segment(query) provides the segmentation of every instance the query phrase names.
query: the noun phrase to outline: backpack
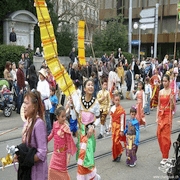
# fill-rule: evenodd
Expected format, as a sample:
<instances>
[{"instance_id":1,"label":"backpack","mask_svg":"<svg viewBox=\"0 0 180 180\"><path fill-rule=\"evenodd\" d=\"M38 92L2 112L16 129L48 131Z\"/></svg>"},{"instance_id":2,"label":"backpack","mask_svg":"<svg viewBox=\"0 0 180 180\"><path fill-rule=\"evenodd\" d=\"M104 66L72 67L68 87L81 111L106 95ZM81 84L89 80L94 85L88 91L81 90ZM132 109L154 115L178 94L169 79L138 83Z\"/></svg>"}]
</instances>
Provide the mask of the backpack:
<instances>
[{"instance_id":1,"label":"backpack","mask_svg":"<svg viewBox=\"0 0 180 180\"><path fill-rule=\"evenodd\" d=\"M179 151L180 153L180 144L176 142L174 142L173 145L175 152L176 157L174 161L172 161L172 164L169 168L167 172L167 177L168 175L169 180L178 180L180 177L180 155L178 156Z\"/></svg>"}]
</instances>

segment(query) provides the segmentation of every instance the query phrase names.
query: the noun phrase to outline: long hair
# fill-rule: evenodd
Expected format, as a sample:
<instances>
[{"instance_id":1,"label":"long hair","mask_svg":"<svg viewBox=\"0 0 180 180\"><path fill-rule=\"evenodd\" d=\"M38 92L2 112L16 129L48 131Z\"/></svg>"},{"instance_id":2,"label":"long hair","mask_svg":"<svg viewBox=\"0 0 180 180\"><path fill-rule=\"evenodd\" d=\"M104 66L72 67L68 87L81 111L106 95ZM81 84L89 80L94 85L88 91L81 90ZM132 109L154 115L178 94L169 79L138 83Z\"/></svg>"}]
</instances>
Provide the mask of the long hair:
<instances>
[{"instance_id":1,"label":"long hair","mask_svg":"<svg viewBox=\"0 0 180 180\"><path fill-rule=\"evenodd\" d=\"M6 69L9 71L10 71L10 67L8 67L12 64L11 63L10 61L6 61L5 68Z\"/></svg>"},{"instance_id":2,"label":"long hair","mask_svg":"<svg viewBox=\"0 0 180 180\"><path fill-rule=\"evenodd\" d=\"M28 92L27 92L24 97L25 98L26 98L30 99L34 107L34 112L33 112L31 117L29 118L32 118L32 123L29 129L27 134L28 136L27 135L28 139L28 144L32 143L31 142L31 137L34 126L37 120L37 115L44 121L43 117L44 113L44 108L41 98L40 92L36 91L37 90L33 90Z\"/></svg>"}]
</instances>

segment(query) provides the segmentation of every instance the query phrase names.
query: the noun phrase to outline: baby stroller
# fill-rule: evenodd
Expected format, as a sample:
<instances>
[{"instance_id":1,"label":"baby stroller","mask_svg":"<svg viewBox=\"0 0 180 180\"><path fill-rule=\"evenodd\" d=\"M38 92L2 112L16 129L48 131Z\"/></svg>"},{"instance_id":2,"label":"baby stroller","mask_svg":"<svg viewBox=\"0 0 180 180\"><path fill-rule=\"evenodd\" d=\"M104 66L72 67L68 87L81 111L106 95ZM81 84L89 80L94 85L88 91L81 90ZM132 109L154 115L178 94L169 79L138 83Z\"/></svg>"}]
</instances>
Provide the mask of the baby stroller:
<instances>
[{"instance_id":1,"label":"baby stroller","mask_svg":"<svg viewBox=\"0 0 180 180\"><path fill-rule=\"evenodd\" d=\"M2 93L2 88L3 86L9 88L9 83L8 81L4 79L0 79L0 110L2 110L5 117L10 117L12 113L13 103L13 93L9 92L5 93Z\"/></svg>"}]
</instances>

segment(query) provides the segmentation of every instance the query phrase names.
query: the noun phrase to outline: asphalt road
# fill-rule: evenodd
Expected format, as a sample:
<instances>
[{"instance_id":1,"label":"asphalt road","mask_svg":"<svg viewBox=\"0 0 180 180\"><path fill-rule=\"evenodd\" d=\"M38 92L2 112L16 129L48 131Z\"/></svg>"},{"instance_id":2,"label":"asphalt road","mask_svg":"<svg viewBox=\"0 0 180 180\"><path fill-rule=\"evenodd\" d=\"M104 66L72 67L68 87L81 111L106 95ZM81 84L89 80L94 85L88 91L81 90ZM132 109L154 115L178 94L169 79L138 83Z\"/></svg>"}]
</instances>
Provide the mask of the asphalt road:
<instances>
[{"instance_id":1,"label":"asphalt road","mask_svg":"<svg viewBox=\"0 0 180 180\"><path fill-rule=\"evenodd\" d=\"M122 179L127 180L144 180L163 179L167 179L167 175L158 169L160 167L159 163L161 159L161 155L157 141L156 137L155 139L139 145L137 154L138 158L137 165L135 168L130 168L125 165L125 153L123 154L122 159L120 163L116 163L112 162L112 158L111 154L104 157L96 160L96 164L98 172L101 176L103 180L118 180ZM23 123L19 115L13 112L12 116L8 118L3 116L3 114L0 110L0 157L4 157L6 154L6 145L17 145L21 143L21 135ZM146 116L146 120L147 124L146 128L141 127L140 132L140 141L142 142L151 137L155 137L156 135L156 112L157 111L153 110L150 115ZM97 141L97 145L95 155L96 156L109 152L111 152L111 135L109 135ZM0 180L17 180L16 172L13 166L0 170ZM178 129L180 130L180 113L179 109L180 105L177 105L177 111L174 117L173 124L173 130ZM122 100L121 104L125 109L128 117L129 112L129 108L137 102L133 100ZM76 168L68 170L72 180L76 180ZM51 152L53 150L53 140L48 145L48 150ZM178 135L178 133L172 135L172 141L175 141ZM75 156L71 158L70 164L76 163ZM173 156L173 149L171 148L170 158ZM48 153L48 163L51 157L51 153ZM96 131L96 137L99 133L99 127ZM106 121L109 122L109 117Z\"/></svg>"}]
</instances>

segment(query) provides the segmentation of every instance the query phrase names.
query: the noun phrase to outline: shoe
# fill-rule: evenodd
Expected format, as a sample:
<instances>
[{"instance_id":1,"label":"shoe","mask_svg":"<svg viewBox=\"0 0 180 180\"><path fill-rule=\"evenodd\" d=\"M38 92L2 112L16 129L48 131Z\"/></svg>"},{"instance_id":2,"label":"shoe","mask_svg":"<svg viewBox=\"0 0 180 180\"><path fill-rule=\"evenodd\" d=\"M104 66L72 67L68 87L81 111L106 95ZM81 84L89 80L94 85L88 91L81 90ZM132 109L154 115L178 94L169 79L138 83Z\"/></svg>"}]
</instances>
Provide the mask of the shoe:
<instances>
[{"instance_id":1,"label":"shoe","mask_svg":"<svg viewBox=\"0 0 180 180\"><path fill-rule=\"evenodd\" d=\"M146 113L146 115L150 115L150 113Z\"/></svg>"},{"instance_id":2,"label":"shoe","mask_svg":"<svg viewBox=\"0 0 180 180\"><path fill-rule=\"evenodd\" d=\"M116 161L118 157L114 159L113 162L117 162Z\"/></svg>"},{"instance_id":3,"label":"shoe","mask_svg":"<svg viewBox=\"0 0 180 180\"><path fill-rule=\"evenodd\" d=\"M154 108L152 106L151 110L152 112Z\"/></svg>"},{"instance_id":4,"label":"shoe","mask_svg":"<svg viewBox=\"0 0 180 180\"><path fill-rule=\"evenodd\" d=\"M122 154L121 155L114 159L113 162L120 162Z\"/></svg>"},{"instance_id":5,"label":"shoe","mask_svg":"<svg viewBox=\"0 0 180 180\"><path fill-rule=\"evenodd\" d=\"M165 158L161 160L160 165L164 166L168 160L169 159L165 159Z\"/></svg>"},{"instance_id":6,"label":"shoe","mask_svg":"<svg viewBox=\"0 0 180 180\"><path fill-rule=\"evenodd\" d=\"M101 179L100 175L96 174L97 180L101 180Z\"/></svg>"},{"instance_id":7,"label":"shoe","mask_svg":"<svg viewBox=\"0 0 180 180\"><path fill-rule=\"evenodd\" d=\"M131 167L135 167L136 166L136 162L134 162L134 164L128 166Z\"/></svg>"},{"instance_id":8,"label":"shoe","mask_svg":"<svg viewBox=\"0 0 180 180\"><path fill-rule=\"evenodd\" d=\"M109 131L106 129L105 131L106 135L109 135Z\"/></svg>"},{"instance_id":9,"label":"shoe","mask_svg":"<svg viewBox=\"0 0 180 180\"><path fill-rule=\"evenodd\" d=\"M98 139L104 138L103 137L103 135L99 134L97 138Z\"/></svg>"}]
</instances>

